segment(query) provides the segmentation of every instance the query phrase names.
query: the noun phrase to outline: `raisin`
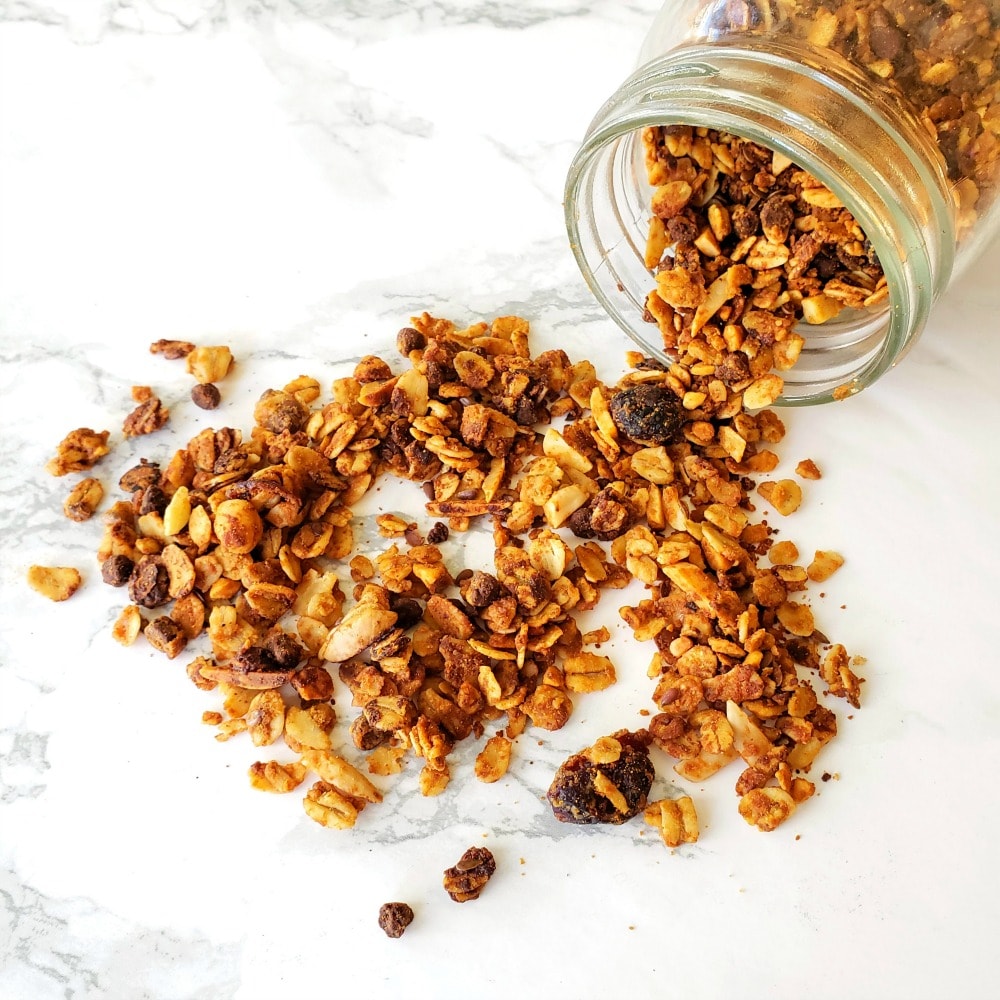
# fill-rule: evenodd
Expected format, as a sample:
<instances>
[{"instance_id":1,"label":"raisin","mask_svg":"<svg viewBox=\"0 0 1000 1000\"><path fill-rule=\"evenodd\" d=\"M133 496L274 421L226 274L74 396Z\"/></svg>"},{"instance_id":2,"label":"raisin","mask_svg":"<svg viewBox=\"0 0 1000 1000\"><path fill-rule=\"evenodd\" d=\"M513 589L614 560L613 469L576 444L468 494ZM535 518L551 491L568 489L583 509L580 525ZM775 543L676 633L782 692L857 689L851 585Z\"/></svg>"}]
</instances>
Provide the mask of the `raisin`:
<instances>
[{"instance_id":1,"label":"raisin","mask_svg":"<svg viewBox=\"0 0 1000 1000\"><path fill-rule=\"evenodd\" d=\"M194 403L202 409L210 410L218 407L221 400L221 394L218 388L214 384L208 383L199 383L192 388L191 393L191 398Z\"/></svg>"},{"instance_id":2,"label":"raisin","mask_svg":"<svg viewBox=\"0 0 1000 1000\"><path fill-rule=\"evenodd\" d=\"M428 533L427 538L428 543L437 545L442 543L448 539L450 533L447 525L442 522L438 521L432 527Z\"/></svg>"},{"instance_id":3,"label":"raisin","mask_svg":"<svg viewBox=\"0 0 1000 1000\"><path fill-rule=\"evenodd\" d=\"M377 922L389 938L399 938L404 932L406 928L414 919L414 912L408 904L401 902L392 902L381 905Z\"/></svg>"},{"instance_id":4,"label":"raisin","mask_svg":"<svg viewBox=\"0 0 1000 1000\"><path fill-rule=\"evenodd\" d=\"M294 670L305 655L304 647L290 634L282 630L278 630L266 636L262 643L262 647L280 669L289 670Z\"/></svg>"},{"instance_id":5,"label":"raisin","mask_svg":"<svg viewBox=\"0 0 1000 1000\"><path fill-rule=\"evenodd\" d=\"M415 329L411 327L403 327L397 334L396 346L400 354L407 356L413 351L423 350L426 345L426 340L425 336Z\"/></svg>"},{"instance_id":6,"label":"raisin","mask_svg":"<svg viewBox=\"0 0 1000 1000\"><path fill-rule=\"evenodd\" d=\"M655 772L647 750L650 735L643 731L636 733L621 731L612 735L622 748L617 760L598 763L592 757L592 748L573 754L558 769L546 796L558 821L579 824L599 823L620 824L637 815L645 806ZM594 784L601 775L622 795L626 808L623 812Z\"/></svg>"},{"instance_id":7,"label":"raisin","mask_svg":"<svg viewBox=\"0 0 1000 1000\"><path fill-rule=\"evenodd\" d=\"M101 565L101 573L103 581L111 586L120 587L128 583L134 567L134 561L124 555L119 554L108 557Z\"/></svg>"},{"instance_id":8,"label":"raisin","mask_svg":"<svg viewBox=\"0 0 1000 1000\"><path fill-rule=\"evenodd\" d=\"M133 603L147 608L154 608L168 603L171 599L169 591L169 576L166 568L158 556L146 555L134 566L128 582L129 597Z\"/></svg>"},{"instance_id":9,"label":"raisin","mask_svg":"<svg viewBox=\"0 0 1000 1000\"><path fill-rule=\"evenodd\" d=\"M637 385L622 390L613 396L609 406L612 418L619 431L637 443L655 445L669 443L675 438L684 421L684 413L679 398L668 387L651 385Z\"/></svg>"}]
</instances>

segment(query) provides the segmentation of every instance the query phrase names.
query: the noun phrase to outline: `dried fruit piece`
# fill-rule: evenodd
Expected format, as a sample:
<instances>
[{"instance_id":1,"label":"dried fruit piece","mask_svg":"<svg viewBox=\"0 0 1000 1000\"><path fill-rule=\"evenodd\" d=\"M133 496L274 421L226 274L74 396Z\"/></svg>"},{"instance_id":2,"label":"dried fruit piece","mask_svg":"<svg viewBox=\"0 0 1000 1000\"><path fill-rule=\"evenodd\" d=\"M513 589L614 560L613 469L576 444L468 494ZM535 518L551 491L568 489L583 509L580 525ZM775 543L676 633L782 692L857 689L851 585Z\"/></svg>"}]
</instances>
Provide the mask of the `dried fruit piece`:
<instances>
[{"instance_id":1,"label":"dried fruit piece","mask_svg":"<svg viewBox=\"0 0 1000 1000\"><path fill-rule=\"evenodd\" d=\"M641 384L621 390L612 396L609 407L615 426L625 436L638 443L652 445L667 444L674 440L685 418L680 399L670 389L663 386Z\"/></svg>"},{"instance_id":2,"label":"dried fruit piece","mask_svg":"<svg viewBox=\"0 0 1000 1000\"><path fill-rule=\"evenodd\" d=\"M622 730L584 750L572 755L558 768L546 796L558 821L583 824L600 823L620 824L637 815L645 806L654 775L654 769L648 753L649 734L644 731L633 733Z\"/></svg>"},{"instance_id":3,"label":"dried fruit piece","mask_svg":"<svg viewBox=\"0 0 1000 1000\"><path fill-rule=\"evenodd\" d=\"M414 918L414 913L411 907L403 902L391 902L382 905L379 910L378 923L381 929L391 938L400 938Z\"/></svg>"}]
</instances>

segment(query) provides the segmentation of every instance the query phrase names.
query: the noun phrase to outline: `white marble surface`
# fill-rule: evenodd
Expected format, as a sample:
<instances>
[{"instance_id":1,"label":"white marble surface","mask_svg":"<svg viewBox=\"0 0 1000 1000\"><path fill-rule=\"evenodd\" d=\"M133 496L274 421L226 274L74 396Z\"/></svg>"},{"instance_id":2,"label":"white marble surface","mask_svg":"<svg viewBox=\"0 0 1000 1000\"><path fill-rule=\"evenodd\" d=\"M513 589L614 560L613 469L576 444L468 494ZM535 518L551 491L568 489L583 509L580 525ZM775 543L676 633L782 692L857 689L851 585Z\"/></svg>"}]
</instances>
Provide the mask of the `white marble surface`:
<instances>
[{"instance_id":1,"label":"white marble surface","mask_svg":"<svg viewBox=\"0 0 1000 1000\"><path fill-rule=\"evenodd\" d=\"M560 828L540 801L557 761L610 728L636 724L650 694L642 652L624 637L613 592L602 603L621 677L616 688L589 698L562 732L521 737L511 775L493 787L475 782L469 753L458 756L453 784L440 799L421 799L412 764L350 833L327 832L304 817L298 796L264 797L246 786L249 743L217 744L199 716L216 703L149 648L120 649L108 636L121 596L101 584L93 556L100 524L74 525L60 514L67 483L42 471L60 437L79 424L115 430L114 470L147 453L169 454L206 418L184 402L188 377L146 350L160 336L232 344L239 361L216 419L244 427L260 391L306 372L329 382L361 354L389 350L397 328L422 308L463 321L518 311L532 320L536 348L560 345L615 378L626 344L590 299L567 248L560 207L563 173L593 111L630 68L655 0L480 2L456 0L8 0L0 3L0 806L0 996L3 1000L442 996L921 997L991 995L997 920L1000 693L996 631L1000 589L998 246L949 291L912 356L876 387L843 405L788 413L787 467L808 455L825 470L784 534L803 548L836 547L848 561L815 602L820 628L868 658L866 700L820 761L839 776L777 833L761 835L740 820L728 775L693 789L705 828L698 844L670 853L637 822L616 830ZM440 889L440 873L472 842L492 847L500 870L480 900L458 907ZM171 430L125 445L117 434L132 384L152 384L176 411ZM87 583L70 602L53 606L26 588L24 570L33 562L79 565ZM380 903L408 899L418 919L400 941L387 940L374 922Z\"/></svg>"}]
</instances>

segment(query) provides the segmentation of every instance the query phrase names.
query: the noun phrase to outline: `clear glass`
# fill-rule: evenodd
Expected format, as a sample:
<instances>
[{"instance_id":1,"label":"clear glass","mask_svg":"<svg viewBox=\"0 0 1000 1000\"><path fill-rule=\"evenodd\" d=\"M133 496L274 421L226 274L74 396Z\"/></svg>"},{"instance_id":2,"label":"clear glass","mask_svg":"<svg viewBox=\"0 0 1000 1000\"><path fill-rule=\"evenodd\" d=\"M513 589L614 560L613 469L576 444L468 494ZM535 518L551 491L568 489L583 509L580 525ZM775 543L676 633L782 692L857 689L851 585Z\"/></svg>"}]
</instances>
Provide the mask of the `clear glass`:
<instances>
[{"instance_id":1,"label":"clear glass","mask_svg":"<svg viewBox=\"0 0 1000 1000\"><path fill-rule=\"evenodd\" d=\"M809 0L675 0L666 3L647 36L637 69L597 113L567 174L565 209L571 245L588 285L608 312L645 353L665 358L662 342L644 307L654 277L643 261L652 191L646 178L639 132L648 125L687 125L728 131L782 153L832 190L860 223L879 257L889 288L888 303L879 309L846 311L825 324L797 326L807 342L795 367L785 374L784 404L818 403L861 391L899 361L922 331L931 307L956 272L987 243L1000 224L996 197L1000 124L1000 71L998 67L1000 1L850 0L832 8Z\"/></svg>"}]
</instances>

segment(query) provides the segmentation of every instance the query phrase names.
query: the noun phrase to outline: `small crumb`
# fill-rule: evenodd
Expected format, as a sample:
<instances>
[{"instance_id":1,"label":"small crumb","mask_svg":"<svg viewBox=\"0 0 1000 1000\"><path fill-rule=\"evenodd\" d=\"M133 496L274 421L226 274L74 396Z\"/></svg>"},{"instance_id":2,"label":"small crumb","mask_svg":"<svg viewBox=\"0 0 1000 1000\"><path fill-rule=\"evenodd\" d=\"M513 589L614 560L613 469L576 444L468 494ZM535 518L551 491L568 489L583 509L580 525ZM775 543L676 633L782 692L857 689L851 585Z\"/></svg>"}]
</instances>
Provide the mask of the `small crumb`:
<instances>
[{"instance_id":1,"label":"small crumb","mask_svg":"<svg viewBox=\"0 0 1000 1000\"><path fill-rule=\"evenodd\" d=\"M822 473L813 460L809 459L805 459L797 464L794 472L803 479L816 480L822 478Z\"/></svg>"}]
</instances>

